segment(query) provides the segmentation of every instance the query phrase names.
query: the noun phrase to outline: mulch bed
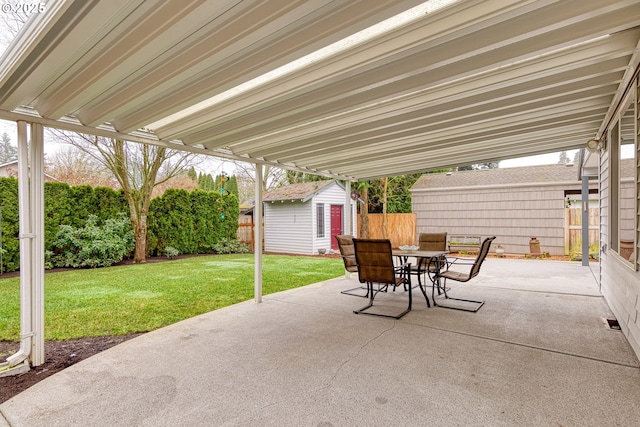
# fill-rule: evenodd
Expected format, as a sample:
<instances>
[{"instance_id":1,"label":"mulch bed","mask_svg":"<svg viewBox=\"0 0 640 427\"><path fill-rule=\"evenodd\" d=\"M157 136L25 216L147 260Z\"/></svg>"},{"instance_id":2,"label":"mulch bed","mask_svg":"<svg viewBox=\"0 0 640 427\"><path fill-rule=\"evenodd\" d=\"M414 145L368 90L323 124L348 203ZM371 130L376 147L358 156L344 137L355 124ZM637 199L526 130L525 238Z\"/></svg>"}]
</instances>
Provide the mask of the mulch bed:
<instances>
[{"instance_id":1,"label":"mulch bed","mask_svg":"<svg viewBox=\"0 0 640 427\"><path fill-rule=\"evenodd\" d=\"M22 374L4 377L0 377L0 403L6 401L40 381L76 363L113 346L140 335L141 333L121 336L113 336L93 337L62 341L45 341L45 363ZM5 359L19 350L19 343L0 341L0 359Z\"/></svg>"}]
</instances>

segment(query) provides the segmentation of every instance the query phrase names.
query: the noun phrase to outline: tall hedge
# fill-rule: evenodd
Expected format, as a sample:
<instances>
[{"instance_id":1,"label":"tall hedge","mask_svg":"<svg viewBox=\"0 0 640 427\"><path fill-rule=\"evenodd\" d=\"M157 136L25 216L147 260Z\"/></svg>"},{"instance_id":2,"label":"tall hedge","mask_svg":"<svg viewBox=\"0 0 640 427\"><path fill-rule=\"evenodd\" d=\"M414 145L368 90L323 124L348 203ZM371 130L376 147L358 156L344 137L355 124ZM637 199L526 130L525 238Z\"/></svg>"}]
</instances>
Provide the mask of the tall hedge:
<instances>
[{"instance_id":1,"label":"tall hedge","mask_svg":"<svg viewBox=\"0 0 640 427\"><path fill-rule=\"evenodd\" d=\"M233 194L222 195L218 192L197 190L191 193L184 190L169 189L162 196L152 200L148 220L148 236L147 247L150 254L164 254L165 248L172 247L185 254L211 253L214 246L224 239L235 240L238 226L239 207L237 196ZM87 219L93 214L97 217L101 226L108 219L118 218L122 213L129 215L129 208L122 191L114 191L108 188L83 186L72 187L63 183L45 183L45 250L53 251L60 225L68 225L77 228L84 227ZM0 204L2 215L2 272L16 271L19 267L18 181L14 178L0 178Z\"/></svg>"},{"instance_id":2,"label":"tall hedge","mask_svg":"<svg viewBox=\"0 0 640 427\"><path fill-rule=\"evenodd\" d=\"M192 214L194 219L193 224L193 236L195 248L198 253L206 253L211 252L213 245L218 241L217 232L218 223L217 218L219 214L216 206L217 200L217 196L214 192L199 190L194 190L190 195Z\"/></svg>"},{"instance_id":3,"label":"tall hedge","mask_svg":"<svg viewBox=\"0 0 640 427\"><path fill-rule=\"evenodd\" d=\"M1 272L16 271L19 267L19 241L18 237L19 231L19 220L18 189L17 180L14 178L2 178L0 181L0 206L1 234L2 232L1 241L2 255Z\"/></svg>"},{"instance_id":4,"label":"tall hedge","mask_svg":"<svg viewBox=\"0 0 640 427\"><path fill-rule=\"evenodd\" d=\"M223 195L218 192L195 190L190 193L183 190L172 190L165 191L163 196L153 199L149 210L147 247L150 254L155 255L163 254L166 247L172 247L184 254L211 253L213 246L222 239L236 239L238 225L239 207L238 200L235 195Z\"/></svg>"},{"instance_id":5,"label":"tall hedge","mask_svg":"<svg viewBox=\"0 0 640 427\"><path fill-rule=\"evenodd\" d=\"M168 189L162 196L156 198L151 201L147 224L148 226L148 234L151 234L152 239L150 240L148 235L148 246L155 236L154 247L147 249L151 253L157 253L167 247L172 247L176 249L181 253L194 253L193 234L193 218L190 205L189 194L186 190L180 189Z\"/></svg>"},{"instance_id":6,"label":"tall hedge","mask_svg":"<svg viewBox=\"0 0 640 427\"><path fill-rule=\"evenodd\" d=\"M73 216L75 222L69 225L76 227L83 227L89 216L93 215L100 217L98 209L98 201L93 187L86 185L79 186L75 186L71 187L71 192L73 199L73 205L75 208L75 212Z\"/></svg>"},{"instance_id":7,"label":"tall hedge","mask_svg":"<svg viewBox=\"0 0 640 427\"><path fill-rule=\"evenodd\" d=\"M94 190L97 206L97 212L96 214L102 222L106 221L108 219L118 218L119 215L124 212L129 216L129 206L122 190L115 191L109 188L103 187L95 187Z\"/></svg>"},{"instance_id":8,"label":"tall hedge","mask_svg":"<svg viewBox=\"0 0 640 427\"><path fill-rule=\"evenodd\" d=\"M75 216L76 212L74 204L74 199L71 188L67 183L45 183L45 191L44 189L45 199L44 211L45 219L45 246L46 250L50 250L57 234L59 225L63 224L76 226L77 221Z\"/></svg>"}]
</instances>

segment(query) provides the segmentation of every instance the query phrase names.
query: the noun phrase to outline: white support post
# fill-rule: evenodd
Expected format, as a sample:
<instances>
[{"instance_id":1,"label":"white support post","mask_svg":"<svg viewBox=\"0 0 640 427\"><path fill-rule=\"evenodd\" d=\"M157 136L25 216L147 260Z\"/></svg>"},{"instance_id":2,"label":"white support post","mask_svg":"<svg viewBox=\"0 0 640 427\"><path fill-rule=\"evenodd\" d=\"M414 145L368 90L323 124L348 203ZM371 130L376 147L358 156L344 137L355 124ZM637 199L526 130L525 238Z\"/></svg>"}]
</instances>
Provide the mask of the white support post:
<instances>
[{"instance_id":1,"label":"white support post","mask_svg":"<svg viewBox=\"0 0 640 427\"><path fill-rule=\"evenodd\" d=\"M345 226L344 235L352 235L353 226L352 223L352 212L351 189L351 181L347 180L345 184Z\"/></svg>"},{"instance_id":2,"label":"white support post","mask_svg":"<svg viewBox=\"0 0 640 427\"><path fill-rule=\"evenodd\" d=\"M33 236L31 246L31 264L32 322L32 327L35 334L33 339L30 360L32 366L44 365L45 359L44 345L45 341L44 332L44 213L44 153L43 126L39 124L31 124L30 155L31 164L30 171L30 219Z\"/></svg>"},{"instance_id":3,"label":"white support post","mask_svg":"<svg viewBox=\"0 0 640 427\"><path fill-rule=\"evenodd\" d=\"M351 181L347 180L345 183L345 207L344 212L345 224L345 228L343 234L348 235L352 235L352 218L351 195ZM345 278L349 280L351 273L345 269Z\"/></svg>"},{"instance_id":4,"label":"white support post","mask_svg":"<svg viewBox=\"0 0 640 427\"><path fill-rule=\"evenodd\" d=\"M254 190L255 194L254 219L254 298L256 303L262 303L262 241L263 230L262 195L263 166L260 164L255 164L255 186Z\"/></svg>"}]
</instances>

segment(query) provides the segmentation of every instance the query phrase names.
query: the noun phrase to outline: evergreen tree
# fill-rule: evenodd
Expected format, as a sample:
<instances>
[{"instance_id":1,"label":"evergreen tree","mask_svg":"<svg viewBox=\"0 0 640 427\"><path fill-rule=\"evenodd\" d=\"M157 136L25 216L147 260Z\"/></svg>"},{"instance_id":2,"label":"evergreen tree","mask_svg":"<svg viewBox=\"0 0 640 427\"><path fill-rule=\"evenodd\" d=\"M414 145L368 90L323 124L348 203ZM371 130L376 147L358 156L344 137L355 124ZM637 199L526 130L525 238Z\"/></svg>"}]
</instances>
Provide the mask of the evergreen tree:
<instances>
[{"instance_id":1,"label":"evergreen tree","mask_svg":"<svg viewBox=\"0 0 640 427\"><path fill-rule=\"evenodd\" d=\"M188 170L187 174L192 180L196 181L198 180L198 176L196 171L194 167L193 166Z\"/></svg>"},{"instance_id":2,"label":"evergreen tree","mask_svg":"<svg viewBox=\"0 0 640 427\"><path fill-rule=\"evenodd\" d=\"M412 210L410 189L422 174L411 174L409 175L401 175L388 178L386 185L386 193L387 213L410 213ZM385 198L385 187L384 178L369 180L368 191L369 212L374 213L382 213L384 209L383 207Z\"/></svg>"},{"instance_id":3,"label":"evergreen tree","mask_svg":"<svg viewBox=\"0 0 640 427\"><path fill-rule=\"evenodd\" d=\"M462 166L455 168L459 171L476 170L491 169L498 168L499 166L499 162L485 162L487 163L471 164L473 165Z\"/></svg>"},{"instance_id":4,"label":"evergreen tree","mask_svg":"<svg viewBox=\"0 0 640 427\"><path fill-rule=\"evenodd\" d=\"M320 175L316 175L302 172L287 170L286 175L287 182L291 184L298 183L327 180L328 178Z\"/></svg>"},{"instance_id":5,"label":"evergreen tree","mask_svg":"<svg viewBox=\"0 0 640 427\"><path fill-rule=\"evenodd\" d=\"M237 196L238 196L238 188L237 177L233 174L229 179L225 186L226 189L228 194L233 194Z\"/></svg>"},{"instance_id":6,"label":"evergreen tree","mask_svg":"<svg viewBox=\"0 0 640 427\"><path fill-rule=\"evenodd\" d=\"M5 131L0 138L0 164L8 163L18 159L18 151L17 147L12 145L11 140L8 134Z\"/></svg>"},{"instance_id":7,"label":"evergreen tree","mask_svg":"<svg viewBox=\"0 0 640 427\"><path fill-rule=\"evenodd\" d=\"M570 161L566 151L562 151L559 156L559 159L558 164L566 164L570 163Z\"/></svg>"},{"instance_id":8,"label":"evergreen tree","mask_svg":"<svg viewBox=\"0 0 640 427\"><path fill-rule=\"evenodd\" d=\"M215 191L216 187L213 178L210 174L207 174L201 173L198 178L198 184L200 188L201 189L205 191Z\"/></svg>"}]
</instances>

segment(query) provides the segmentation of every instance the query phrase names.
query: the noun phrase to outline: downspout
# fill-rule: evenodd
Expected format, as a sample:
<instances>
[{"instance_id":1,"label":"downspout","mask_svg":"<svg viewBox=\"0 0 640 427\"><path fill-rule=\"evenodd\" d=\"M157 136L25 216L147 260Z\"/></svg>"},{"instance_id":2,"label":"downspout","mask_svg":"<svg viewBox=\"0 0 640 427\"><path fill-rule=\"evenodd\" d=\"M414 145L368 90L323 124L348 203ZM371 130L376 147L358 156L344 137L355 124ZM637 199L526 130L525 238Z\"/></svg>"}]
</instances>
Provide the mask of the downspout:
<instances>
[{"instance_id":1,"label":"downspout","mask_svg":"<svg viewBox=\"0 0 640 427\"><path fill-rule=\"evenodd\" d=\"M31 240L31 281L30 285L31 299L31 329L34 333L31 352L29 360L32 366L39 366L45 363L44 310L44 186L44 149L43 128L42 124L32 123L31 128L31 136L29 148L31 165L29 177L30 189L30 216L31 232L34 236Z\"/></svg>"},{"instance_id":2,"label":"downspout","mask_svg":"<svg viewBox=\"0 0 640 427\"><path fill-rule=\"evenodd\" d=\"M13 375L28 371L30 367L28 361L31 351L34 333L32 327L31 274L31 252L32 234L30 218L30 207L28 161L28 151L26 121L17 121L18 149L18 177L20 260L20 302L21 324L20 347L18 352L7 358L6 362L0 365L0 375Z\"/></svg>"}]
</instances>

